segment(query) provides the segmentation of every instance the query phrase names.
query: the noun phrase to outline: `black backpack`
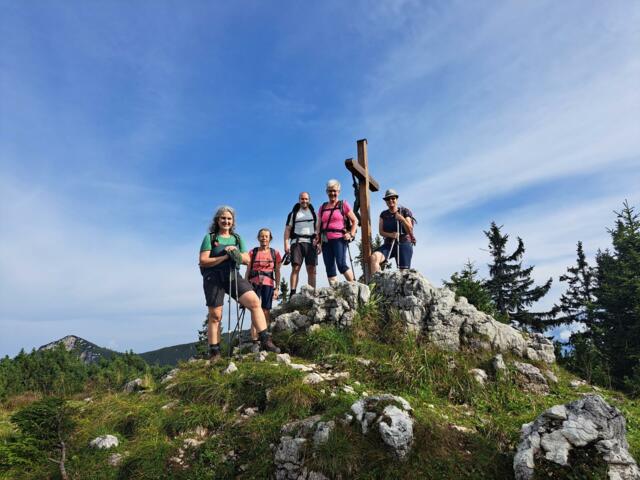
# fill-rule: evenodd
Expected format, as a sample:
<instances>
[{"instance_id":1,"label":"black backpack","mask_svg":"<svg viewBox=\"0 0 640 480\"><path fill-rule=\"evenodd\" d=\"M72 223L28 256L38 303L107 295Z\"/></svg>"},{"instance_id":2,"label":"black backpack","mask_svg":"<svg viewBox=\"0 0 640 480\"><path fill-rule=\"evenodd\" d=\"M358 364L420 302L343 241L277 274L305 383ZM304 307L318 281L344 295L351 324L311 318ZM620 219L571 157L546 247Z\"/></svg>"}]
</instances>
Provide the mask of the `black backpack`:
<instances>
[{"instance_id":1,"label":"black backpack","mask_svg":"<svg viewBox=\"0 0 640 480\"><path fill-rule=\"evenodd\" d=\"M339 200L337 205L333 208L330 209L330 214L329 218L327 222L327 227L331 223L331 219L333 214L335 210L340 210L343 220L343 229L331 229L327 228L323 225L321 219L321 233L326 232L337 232L344 233L351 230L351 221L349 217L344 214L343 200ZM328 210L328 202L324 202L320 209L320 218L324 210Z\"/></svg>"},{"instance_id":2,"label":"black backpack","mask_svg":"<svg viewBox=\"0 0 640 480\"><path fill-rule=\"evenodd\" d=\"M251 269L249 275L249 279L253 278L260 275L268 277L275 281L275 269L277 265L277 260L276 253L275 249L271 248L270 247L270 251L273 263L273 270L269 272L259 271L254 270L254 263L259 247L255 247L252 251L250 258L250 265Z\"/></svg>"},{"instance_id":3,"label":"black backpack","mask_svg":"<svg viewBox=\"0 0 640 480\"><path fill-rule=\"evenodd\" d=\"M210 258L213 251L214 247L218 246L219 242L218 243L216 239L217 235L213 235L215 234L211 232L209 233L210 237L210 241L212 249L211 248L210 254ZM241 243L240 240L240 235L234 232L233 234L232 234L235 240L235 246L239 247ZM200 273L204 275L206 268L202 267L200 267ZM211 268L213 267L209 267L207 268Z\"/></svg>"},{"instance_id":4,"label":"black backpack","mask_svg":"<svg viewBox=\"0 0 640 480\"><path fill-rule=\"evenodd\" d=\"M290 225L289 224L293 218L292 227L290 233L290 239L293 240L297 238L313 238L315 235L315 233L308 235L299 235L295 233L295 227L296 223L304 222L308 222L310 220L296 220L296 216L301 207L300 203L296 203L291 211L287 217L286 225ZM317 218L316 213L312 204L309 204L309 208L311 212L313 220L313 231L315 232L317 224Z\"/></svg>"}]
</instances>

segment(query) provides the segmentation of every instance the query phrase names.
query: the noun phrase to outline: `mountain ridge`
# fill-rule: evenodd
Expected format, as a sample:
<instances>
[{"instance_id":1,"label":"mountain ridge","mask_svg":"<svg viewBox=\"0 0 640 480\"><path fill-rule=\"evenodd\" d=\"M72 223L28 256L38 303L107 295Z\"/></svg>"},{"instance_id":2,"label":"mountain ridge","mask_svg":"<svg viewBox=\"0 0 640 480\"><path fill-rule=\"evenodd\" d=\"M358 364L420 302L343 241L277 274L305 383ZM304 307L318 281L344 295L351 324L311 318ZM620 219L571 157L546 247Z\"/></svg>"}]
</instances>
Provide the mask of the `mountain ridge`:
<instances>
[{"instance_id":1,"label":"mountain ridge","mask_svg":"<svg viewBox=\"0 0 640 480\"><path fill-rule=\"evenodd\" d=\"M102 358L109 359L125 353L102 347L96 344L76 335L70 334L41 346L37 349L38 351L52 349L61 344L68 351L76 353L85 363L93 363L97 362ZM156 363L162 366L167 365L177 365L179 361L188 359L196 355L196 348L197 342L173 345L135 354L143 358L147 363L154 364Z\"/></svg>"}]
</instances>

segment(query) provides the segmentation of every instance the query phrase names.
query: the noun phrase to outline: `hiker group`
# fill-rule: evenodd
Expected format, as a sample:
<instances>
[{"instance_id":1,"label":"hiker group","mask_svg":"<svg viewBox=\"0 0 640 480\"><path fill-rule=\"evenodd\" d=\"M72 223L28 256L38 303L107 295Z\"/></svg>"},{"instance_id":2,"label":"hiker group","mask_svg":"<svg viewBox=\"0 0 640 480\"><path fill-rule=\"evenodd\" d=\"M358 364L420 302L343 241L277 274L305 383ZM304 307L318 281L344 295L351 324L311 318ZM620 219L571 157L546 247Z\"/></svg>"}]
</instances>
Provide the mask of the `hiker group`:
<instances>
[{"instance_id":1,"label":"hiker group","mask_svg":"<svg viewBox=\"0 0 640 480\"><path fill-rule=\"evenodd\" d=\"M240 317L239 304L251 313L251 335L254 351L264 350L279 353L280 349L272 341L267 329L273 300L280 296L280 266L291 263L290 294L295 295L298 286L301 267L305 265L309 287L316 287L318 257L321 253L329 283L333 287L337 282L338 271L348 281L355 280L349 243L354 240L358 223L356 215L347 201L339 199L341 184L333 179L326 183L327 201L323 203L316 214L308 192L302 192L287 218L284 233L284 257L270 245L274 236L269 228L261 228L257 235L258 245L249 252L243 239L235 230L236 222L234 209L228 206L218 207L200 247L199 264L203 279L203 285L208 313L208 329L209 359L215 360L221 357L220 330L225 293L229 296L229 324L231 312L230 298L235 298L237 307L236 316ZM410 269L415 238L413 232L415 220L410 209L399 206L397 191L389 188L383 197L388 207L380 215L378 229L384 243L370 255L370 273L376 273L385 262L395 258L399 269ZM243 264L248 266L243 279L237 271Z\"/></svg>"}]
</instances>

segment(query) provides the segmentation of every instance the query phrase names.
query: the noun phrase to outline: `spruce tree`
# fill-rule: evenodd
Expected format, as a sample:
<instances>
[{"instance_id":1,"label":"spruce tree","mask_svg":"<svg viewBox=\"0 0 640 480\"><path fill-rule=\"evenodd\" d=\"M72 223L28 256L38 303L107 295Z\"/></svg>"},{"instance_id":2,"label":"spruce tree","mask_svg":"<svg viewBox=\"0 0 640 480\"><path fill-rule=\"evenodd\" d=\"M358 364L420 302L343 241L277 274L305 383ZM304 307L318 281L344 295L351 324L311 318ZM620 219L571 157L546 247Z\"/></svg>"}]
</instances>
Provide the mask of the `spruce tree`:
<instances>
[{"instance_id":1,"label":"spruce tree","mask_svg":"<svg viewBox=\"0 0 640 480\"><path fill-rule=\"evenodd\" d=\"M595 343L608 359L614 384L619 387L626 387L634 393L640 393L640 217L629 204L625 201L621 212L615 212L617 216L615 227L609 231L612 239L612 251L599 252L596 258L598 271L595 293L597 298L595 315L598 316L599 328L592 332Z\"/></svg>"},{"instance_id":2,"label":"spruce tree","mask_svg":"<svg viewBox=\"0 0 640 480\"><path fill-rule=\"evenodd\" d=\"M589 328L594 327L595 318L594 314L595 298L594 290L595 286L595 269L588 264L583 248L582 241L577 242L577 257L575 265L567 268L567 272L559 277L560 282L567 282L568 286L566 292L561 295L559 303L553 308L558 315L554 320L548 323L555 325L567 325L576 322L582 322Z\"/></svg>"},{"instance_id":3,"label":"spruce tree","mask_svg":"<svg viewBox=\"0 0 640 480\"><path fill-rule=\"evenodd\" d=\"M596 299L594 291L596 286L596 269L590 266L587 261L584 252L582 242L578 241L576 264L567 268L567 272L559 277L560 282L568 282L567 290L561 295L559 303L553 307L557 317L548 323L555 325L570 325L581 322L586 330L573 332L568 342L570 347L558 358L566 367L588 381L603 385L610 386L610 379L609 368L607 360L594 341L599 328L595 311Z\"/></svg>"},{"instance_id":4,"label":"spruce tree","mask_svg":"<svg viewBox=\"0 0 640 480\"><path fill-rule=\"evenodd\" d=\"M493 316L496 312L491 296L485 286L485 281L481 279L477 278L478 271L469 259L465 264L462 270L451 275L450 280L442 282L455 293L457 298L461 296L465 297L469 303L473 305L479 310Z\"/></svg>"},{"instance_id":5,"label":"spruce tree","mask_svg":"<svg viewBox=\"0 0 640 480\"><path fill-rule=\"evenodd\" d=\"M517 236L518 245L515 251L510 254L505 253L509 235L500 233L502 226L498 227L495 222L492 222L489 231L484 232L489 240L489 250L493 260L489 265L490 278L485 284L494 302L499 318L528 330L532 330L540 332L546 328L545 321L551 318L552 312L531 312L527 308L542 298L549 291L552 281L551 277L544 285L535 286L531 275L534 267L522 268L522 259L525 249L523 240Z\"/></svg>"},{"instance_id":6,"label":"spruce tree","mask_svg":"<svg viewBox=\"0 0 640 480\"><path fill-rule=\"evenodd\" d=\"M198 357L205 358L208 354L208 315L206 315L203 322L201 329L198 330L198 340L196 346L196 353Z\"/></svg>"},{"instance_id":7,"label":"spruce tree","mask_svg":"<svg viewBox=\"0 0 640 480\"><path fill-rule=\"evenodd\" d=\"M289 287L287 281L283 278L282 277L279 285L280 295L280 300L281 304L287 302L289 298Z\"/></svg>"}]
</instances>

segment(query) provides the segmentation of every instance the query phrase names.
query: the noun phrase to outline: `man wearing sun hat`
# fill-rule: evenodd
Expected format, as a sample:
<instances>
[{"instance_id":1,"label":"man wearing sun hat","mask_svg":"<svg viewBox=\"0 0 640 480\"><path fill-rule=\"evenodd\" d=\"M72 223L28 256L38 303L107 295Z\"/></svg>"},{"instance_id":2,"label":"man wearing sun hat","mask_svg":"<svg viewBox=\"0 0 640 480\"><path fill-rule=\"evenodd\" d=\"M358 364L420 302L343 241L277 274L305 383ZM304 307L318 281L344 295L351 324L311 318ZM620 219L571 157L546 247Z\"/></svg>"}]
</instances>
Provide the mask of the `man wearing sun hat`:
<instances>
[{"instance_id":1,"label":"man wearing sun hat","mask_svg":"<svg viewBox=\"0 0 640 480\"><path fill-rule=\"evenodd\" d=\"M396 258L396 262L399 269L409 269L411 266L411 262L415 238L413 235L413 227L416 221L412 213L409 209L398 204L398 200L399 196L396 190L390 188L385 192L384 199L388 208L380 214L379 223L379 234L384 240L383 245L374 251L370 260L370 265L372 274L380 270L381 264L392 258Z\"/></svg>"}]
</instances>

